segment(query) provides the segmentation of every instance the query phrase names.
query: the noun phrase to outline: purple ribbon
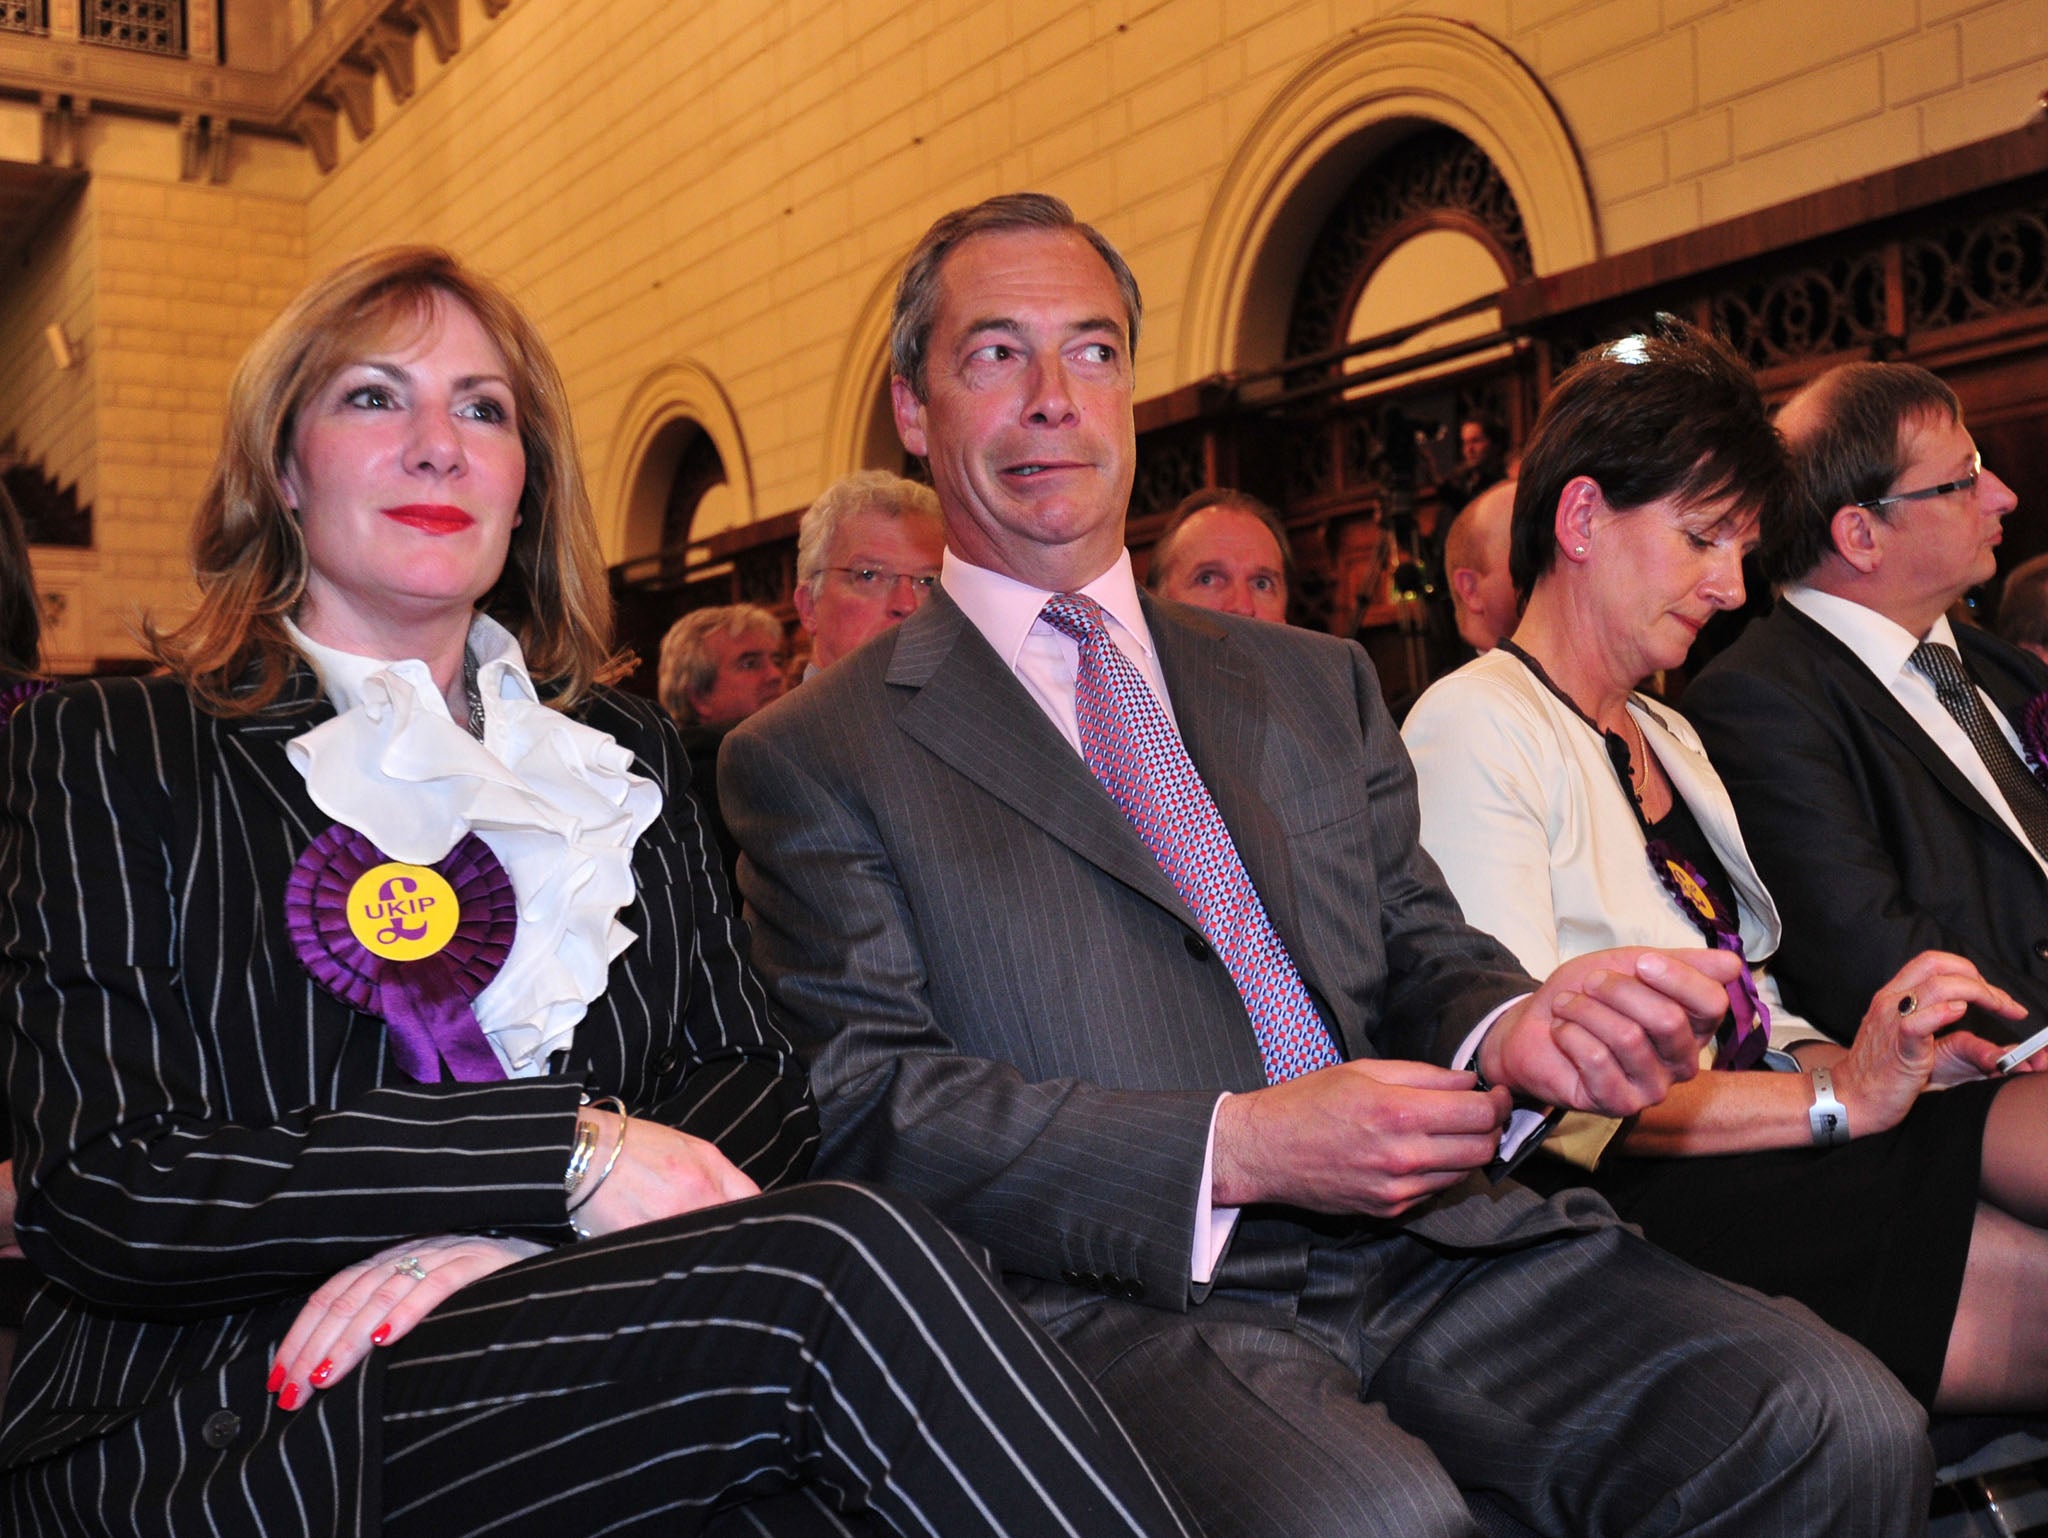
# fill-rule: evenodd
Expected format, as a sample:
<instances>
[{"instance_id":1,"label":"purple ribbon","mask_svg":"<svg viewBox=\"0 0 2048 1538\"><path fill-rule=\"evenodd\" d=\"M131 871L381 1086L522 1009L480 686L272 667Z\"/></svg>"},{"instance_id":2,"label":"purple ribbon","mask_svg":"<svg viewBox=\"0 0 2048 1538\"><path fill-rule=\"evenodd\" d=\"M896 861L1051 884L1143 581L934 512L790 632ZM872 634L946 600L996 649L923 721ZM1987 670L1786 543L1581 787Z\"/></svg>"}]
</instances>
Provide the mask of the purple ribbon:
<instances>
[{"instance_id":1,"label":"purple ribbon","mask_svg":"<svg viewBox=\"0 0 2048 1538\"><path fill-rule=\"evenodd\" d=\"M1710 889L1703 873L1665 840L1653 839L1646 846L1651 865L1683 912L1695 923L1710 946L1731 952L1741 959L1741 973L1727 985L1731 1016L1717 1040L1716 1067L1743 1071L1760 1063L1768 1047L1770 1015L1745 956L1737 927Z\"/></svg>"},{"instance_id":2,"label":"purple ribbon","mask_svg":"<svg viewBox=\"0 0 2048 1538\"><path fill-rule=\"evenodd\" d=\"M318 836L296 863L286 886L286 923L299 958L316 981L355 1009L384 1018L396 1064L413 1079L432 1084L445 1076L465 1083L503 1080L505 1072L476 1019L472 1003L502 967L517 931L516 900L508 874L481 838L468 833L433 869L454 889L460 913L453 935L441 949L418 959L399 960L375 954L356 937L346 908L351 891L362 875L389 860L377 846L357 830L337 824Z\"/></svg>"},{"instance_id":3,"label":"purple ribbon","mask_svg":"<svg viewBox=\"0 0 2048 1538\"><path fill-rule=\"evenodd\" d=\"M5 729L13 714L30 700L54 687L53 681L45 679L26 679L0 691L0 729Z\"/></svg>"},{"instance_id":4,"label":"purple ribbon","mask_svg":"<svg viewBox=\"0 0 2048 1538\"><path fill-rule=\"evenodd\" d=\"M2031 772L2044 787L2048 787L2048 692L2033 697L2022 710L2019 733Z\"/></svg>"}]
</instances>

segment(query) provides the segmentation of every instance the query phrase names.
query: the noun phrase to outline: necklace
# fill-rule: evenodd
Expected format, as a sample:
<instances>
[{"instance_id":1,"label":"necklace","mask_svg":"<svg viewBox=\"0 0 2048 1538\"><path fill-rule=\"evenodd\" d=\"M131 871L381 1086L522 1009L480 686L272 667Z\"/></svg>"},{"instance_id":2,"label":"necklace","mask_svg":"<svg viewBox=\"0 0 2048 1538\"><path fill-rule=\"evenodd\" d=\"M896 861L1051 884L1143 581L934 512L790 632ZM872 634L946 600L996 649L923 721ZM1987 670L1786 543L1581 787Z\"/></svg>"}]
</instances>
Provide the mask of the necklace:
<instances>
[{"instance_id":1,"label":"necklace","mask_svg":"<svg viewBox=\"0 0 2048 1538\"><path fill-rule=\"evenodd\" d=\"M481 742L485 729L485 711L479 683L479 667L473 652L465 647L463 666L463 680L468 709L467 727L471 735Z\"/></svg>"},{"instance_id":2,"label":"necklace","mask_svg":"<svg viewBox=\"0 0 2048 1538\"><path fill-rule=\"evenodd\" d=\"M1622 719L1635 740L1629 751L1631 785L1639 801L1648 792L1650 776L1649 752L1643 731L1625 704L1622 713Z\"/></svg>"}]
</instances>

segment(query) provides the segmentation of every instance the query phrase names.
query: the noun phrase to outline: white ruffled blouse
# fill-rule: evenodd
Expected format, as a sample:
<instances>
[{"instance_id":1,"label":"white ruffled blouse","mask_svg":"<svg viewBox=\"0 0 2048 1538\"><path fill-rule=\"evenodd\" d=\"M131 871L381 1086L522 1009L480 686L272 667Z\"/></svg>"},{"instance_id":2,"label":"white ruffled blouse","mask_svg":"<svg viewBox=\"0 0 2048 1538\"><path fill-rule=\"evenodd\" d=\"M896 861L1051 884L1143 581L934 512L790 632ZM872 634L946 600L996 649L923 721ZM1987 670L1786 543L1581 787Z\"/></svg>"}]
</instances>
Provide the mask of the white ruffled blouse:
<instances>
[{"instance_id":1,"label":"white ruffled blouse","mask_svg":"<svg viewBox=\"0 0 2048 1538\"><path fill-rule=\"evenodd\" d=\"M589 1005L606 987L610 963L637 938L616 916L636 896L630 854L663 805L660 786L631 770L632 755L613 738L540 703L516 639L494 620L479 614L468 633L485 717L481 742L454 720L424 661L378 661L325 647L289 624L290 637L316 670L339 715L292 739L285 748L315 804L330 817L366 835L393 860L426 865L437 863L468 831L478 834L508 872L518 903L518 929L505 965L474 1002L478 1021L510 1077L541 1075L552 1052L568 1046Z\"/></svg>"}]
</instances>

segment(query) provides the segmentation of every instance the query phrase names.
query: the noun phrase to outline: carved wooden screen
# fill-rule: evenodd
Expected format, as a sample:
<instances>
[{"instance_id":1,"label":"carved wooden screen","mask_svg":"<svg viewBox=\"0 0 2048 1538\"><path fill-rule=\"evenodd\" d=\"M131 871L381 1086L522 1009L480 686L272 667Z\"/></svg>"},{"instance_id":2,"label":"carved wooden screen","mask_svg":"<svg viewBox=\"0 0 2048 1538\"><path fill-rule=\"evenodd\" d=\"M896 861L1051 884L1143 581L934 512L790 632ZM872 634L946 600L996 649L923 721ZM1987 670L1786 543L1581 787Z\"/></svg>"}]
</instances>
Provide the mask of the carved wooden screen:
<instances>
[{"instance_id":1,"label":"carved wooden screen","mask_svg":"<svg viewBox=\"0 0 2048 1538\"><path fill-rule=\"evenodd\" d=\"M180 56L186 52L184 0L82 0L81 35L84 40L147 52Z\"/></svg>"}]
</instances>

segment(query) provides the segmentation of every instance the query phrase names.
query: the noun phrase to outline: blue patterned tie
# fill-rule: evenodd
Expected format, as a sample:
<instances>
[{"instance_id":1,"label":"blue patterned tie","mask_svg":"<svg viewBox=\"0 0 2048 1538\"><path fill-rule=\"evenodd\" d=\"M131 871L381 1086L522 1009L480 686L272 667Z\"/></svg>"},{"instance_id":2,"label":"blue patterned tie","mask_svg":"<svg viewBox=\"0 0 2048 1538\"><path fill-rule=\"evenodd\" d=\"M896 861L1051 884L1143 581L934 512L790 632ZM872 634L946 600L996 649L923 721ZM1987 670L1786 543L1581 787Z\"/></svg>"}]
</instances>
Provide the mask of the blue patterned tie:
<instances>
[{"instance_id":1,"label":"blue patterned tie","mask_svg":"<svg viewBox=\"0 0 2048 1538\"><path fill-rule=\"evenodd\" d=\"M1137 669L1110 639L1098 604L1083 595L1057 594L1044 607L1041 618L1079 644L1076 702L1082 750L1087 764L1146 843L1229 971L1253 1023L1269 1084L1337 1063L1340 1057L1280 936L1276 933L1217 808L1169 718Z\"/></svg>"}]
</instances>

